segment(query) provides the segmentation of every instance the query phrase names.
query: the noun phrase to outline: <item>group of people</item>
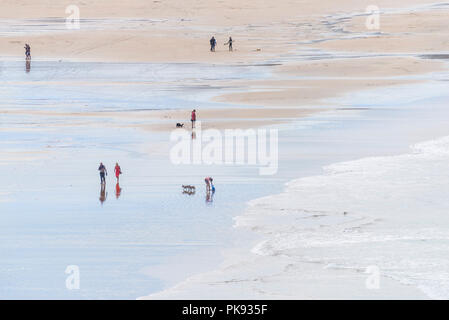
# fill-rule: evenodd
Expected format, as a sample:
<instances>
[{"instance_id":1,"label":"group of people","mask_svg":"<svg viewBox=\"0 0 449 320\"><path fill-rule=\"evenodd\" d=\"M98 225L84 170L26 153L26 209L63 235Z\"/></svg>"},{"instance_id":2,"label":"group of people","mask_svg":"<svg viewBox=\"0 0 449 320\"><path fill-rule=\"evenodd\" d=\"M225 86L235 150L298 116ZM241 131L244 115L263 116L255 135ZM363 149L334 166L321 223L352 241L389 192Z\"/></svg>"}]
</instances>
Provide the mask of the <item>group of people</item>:
<instances>
[{"instance_id":1,"label":"group of people","mask_svg":"<svg viewBox=\"0 0 449 320\"><path fill-rule=\"evenodd\" d=\"M107 197L106 186L106 182L107 170L104 164L101 161L98 169L100 176L101 187L100 196L100 201L102 205ZM206 191L206 202L212 202L211 192L213 194L215 193L215 187L213 184L213 177L205 177ZM117 199L119 198L121 193L121 189L119 183L120 176L122 173L121 168L117 162L114 169L117 181L116 188L116 195ZM195 194L195 186L184 186L183 184L184 192L182 193L188 193Z\"/></svg>"},{"instance_id":2,"label":"group of people","mask_svg":"<svg viewBox=\"0 0 449 320\"><path fill-rule=\"evenodd\" d=\"M211 52L215 52L215 49L217 42L214 36L212 36L212 38L210 40L210 50ZM229 40L223 45L228 45L229 49L229 51L233 51L233 41L232 37L229 37Z\"/></svg>"},{"instance_id":3,"label":"group of people","mask_svg":"<svg viewBox=\"0 0 449 320\"><path fill-rule=\"evenodd\" d=\"M31 48L29 44L25 44L25 48L24 46L26 58L27 60L31 60ZM214 36L212 36L212 37L210 40L210 50L211 52L215 52L215 47L216 49L217 42ZM228 45L229 51L233 51L233 41L232 37L229 37L228 41L223 45Z\"/></svg>"},{"instance_id":4,"label":"group of people","mask_svg":"<svg viewBox=\"0 0 449 320\"><path fill-rule=\"evenodd\" d=\"M102 204L106 199L107 195L105 186L106 182L107 170L104 164L101 162L98 169L100 175L101 189L100 200ZM213 177L206 177L205 179L207 198L206 202L212 202L211 194L213 195L215 191L215 187L213 184ZM119 183L120 176L122 173L120 165L116 163L114 170L117 181L116 192L117 198L120 196L121 190ZM195 128L196 119L197 119L196 113L196 109L192 109L191 116L192 129ZM194 188L188 192L195 193L191 191L195 188L189 185L189 187ZM232 47L232 39L230 37L231 45ZM186 186L183 186L185 190Z\"/></svg>"}]
</instances>

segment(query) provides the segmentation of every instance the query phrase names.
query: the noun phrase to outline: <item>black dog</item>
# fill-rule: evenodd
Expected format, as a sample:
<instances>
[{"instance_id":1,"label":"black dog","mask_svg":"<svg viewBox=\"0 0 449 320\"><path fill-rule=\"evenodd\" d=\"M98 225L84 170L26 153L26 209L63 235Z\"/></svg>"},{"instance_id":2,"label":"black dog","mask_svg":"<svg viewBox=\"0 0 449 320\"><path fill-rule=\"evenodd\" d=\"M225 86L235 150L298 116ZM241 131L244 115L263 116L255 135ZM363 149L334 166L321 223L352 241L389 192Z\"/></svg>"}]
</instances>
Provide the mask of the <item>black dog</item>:
<instances>
[{"instance_id":1,"label":"black dog","mask_svg":"<svg viewBox=\"0 0 449 320\"><path fill-rule=\"evenodd\" d=\"M181 123L177 123L176 126L177 128L181 128L185 125Z\"/></svg>"}]
</instances>

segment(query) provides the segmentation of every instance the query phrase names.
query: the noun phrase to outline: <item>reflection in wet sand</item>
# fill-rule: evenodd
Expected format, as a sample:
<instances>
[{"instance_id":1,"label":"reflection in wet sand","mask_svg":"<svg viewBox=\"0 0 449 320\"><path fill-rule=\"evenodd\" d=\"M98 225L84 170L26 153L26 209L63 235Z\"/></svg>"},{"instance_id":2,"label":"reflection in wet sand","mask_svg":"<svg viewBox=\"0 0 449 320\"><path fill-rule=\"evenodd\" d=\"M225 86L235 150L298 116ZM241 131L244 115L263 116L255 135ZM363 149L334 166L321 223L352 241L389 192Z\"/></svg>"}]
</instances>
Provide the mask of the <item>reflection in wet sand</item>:
<instances>
[{"instance_id":1,"label":"reflection in wet sand","mask_svg":"<svg viewBox=\"0 0 449 320\"><path fill-rule=\"evenodd\" d=\"M213 201L214 192L206 191L206 204L211 204Z\"/></svg>"},{"instance_id":2,"label":"reflection in wet sand","mask_svg":"<svg viewBox=\"0 0 449 320\"><path fill-rule=\"evenodd\" d=\"M29 73L31 69L31 60L27 59L26 62L26 73Z\"/></svg>"},{"instance_id":3,"label":"reflection in wet sand","mask_svg":"<svg viewBox=\"0 0 449 320\"><path fill-rule=\"evenodd\" d=\"M116 185L116 199L119 199L120 195L121 195L122 189L119 184L118 182Z\"/></svg>"},{"instance_id":4,"label":"reflection in wet sand","mask_svg":"<svg viewBox=\"0 0 449 320\"><path fill-rule=\"evenodd\" d=\"M100 197L99 199L102 205L103 205L103 204L106 200L107 198L106 185L107 184L103 183L101 185Z\"/></svg>"}]
</instances>

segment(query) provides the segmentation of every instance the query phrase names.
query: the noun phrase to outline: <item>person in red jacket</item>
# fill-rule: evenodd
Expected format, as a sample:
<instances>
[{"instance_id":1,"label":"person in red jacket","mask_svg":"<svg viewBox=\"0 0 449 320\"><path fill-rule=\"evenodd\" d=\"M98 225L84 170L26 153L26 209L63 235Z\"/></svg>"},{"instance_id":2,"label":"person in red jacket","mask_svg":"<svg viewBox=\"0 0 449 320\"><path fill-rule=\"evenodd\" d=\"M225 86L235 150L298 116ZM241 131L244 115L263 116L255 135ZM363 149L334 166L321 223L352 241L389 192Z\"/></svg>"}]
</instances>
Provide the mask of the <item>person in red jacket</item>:
<instances>
[{"instance_id":1,"label":"person in red jacket","mask_svg":"<svg viewBox=\"0 0 449 320\"><path fill-rule=\"evenodd\" d=\"M117 184L119 181L119 177L121 173L122 175L121 169L118 163L117 162L115 167L114 171L115 169L115 173L117 180Z\"/></svg>"},{"instance_id":2,"label":"person in red jacket","mask_svg":"<svg viewBox=\"0 0 449 320\"><path fill-rule=\"evenodd\" d=\"M196 110L194 109L191 114L192 130L195 126L196 118Z\"/></svg>"}]
</instances>

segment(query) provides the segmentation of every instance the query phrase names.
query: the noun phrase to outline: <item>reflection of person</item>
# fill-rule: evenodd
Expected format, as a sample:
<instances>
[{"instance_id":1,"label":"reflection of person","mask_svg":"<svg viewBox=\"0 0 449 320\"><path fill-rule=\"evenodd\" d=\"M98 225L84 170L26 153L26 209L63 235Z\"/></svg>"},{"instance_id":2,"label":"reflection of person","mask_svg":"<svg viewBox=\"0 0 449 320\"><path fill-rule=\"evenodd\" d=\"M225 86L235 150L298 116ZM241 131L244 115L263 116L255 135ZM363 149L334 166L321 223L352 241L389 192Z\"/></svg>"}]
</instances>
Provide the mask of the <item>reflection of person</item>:
<instances>
[{"instance_id":1,"label":"reflection of person","mask_svg":"<svg viewBox=\"0 0 449 320\"><path fill-rule=\"evenodd\" d=\"M211 204L213 202L214 192L206 191L206 204Z\"/></svg>"},{"instance_id":2,"label":"reflection of person","mask_svg":"<svg viewBox=\"0 0 449 320\"><path fill-rule=\"evenodd\" d=\"M213 178L209 177L206 177L205 179L206 187L206 191L209 192L210 192L213 186Z\"/></svg>"},{"instance_id":3,"label":"reflection of person","mask_svg":"<svg viewBox=\"0 0 449 320\"><path fill-rule=\"evenodd\" d=\"M118 163L117 162L114 169L117 180L117 184L119 182L119 178L120 174L122 174L121 168L120 167Z\"/></svg>"},{"instance_id":4,"label":"reflection of person","mask_svg":"<svg viewBox=\"0 0 449 320\"><path fill-rule=\"evenodd\" d=\"M211 194L208 190L206 193L206 203L209 203L213 201L211 195Z\"/></svg>"},{"instance_id":5,"label":"reflection of person","mask_svg":"<svg viewBox=\"0 0 449 320\"><path fill-rule=\"evenodd\" d=\"M121 188L118 182L117 181L116 188L116 198L118 199L120 197L122 189Z\"/></svg>"},{"instance_id":6,"label":"reflection of person","mask_svg":"<svg viewBox=\"0 0 449 320\"><path fill-rule=\"evenodd\" d=\"M100 198L99 199L102 205L103 205L103 204L106 200L107 199L107 195L106 191L105 184L101 184Z\"/></svg>"},{"instance_id":7,"label":"reflection of person","mask_svg":"<svg viewBox=\"0 0 449 320\"><path fill-rule=\"evenodd\" d=\"M104 163L100 163L100 165L98 169L100 172L100 177L102 185L104 182L105 184L105 176L107 176L107 172L106 167L102 164Z\"/></svg>"},{"instance_id":8,"label":"reflection of person","mask_svg":"<svg viewBox=\"0 0 449 320\"><path fill-rule=\"evenodd\" d=\"M196 110L194 109L191 114L192 130L195 126L196 118Z\"/></svg>"},{"instance_id":9,"label":"reflection of person","mask_svg":"<svg viewBox=\"0 0 449 320\"><path fill-rule=\"evenodd\" d=\"M26 62L26 72L29 73L31 68L31 61L27 59Z\"/></svg>"}]
</instances>

